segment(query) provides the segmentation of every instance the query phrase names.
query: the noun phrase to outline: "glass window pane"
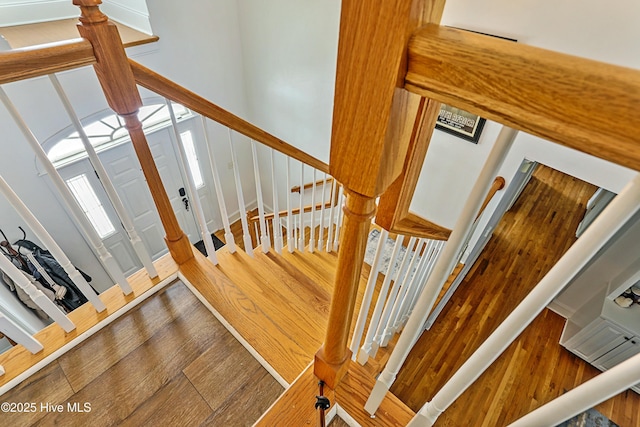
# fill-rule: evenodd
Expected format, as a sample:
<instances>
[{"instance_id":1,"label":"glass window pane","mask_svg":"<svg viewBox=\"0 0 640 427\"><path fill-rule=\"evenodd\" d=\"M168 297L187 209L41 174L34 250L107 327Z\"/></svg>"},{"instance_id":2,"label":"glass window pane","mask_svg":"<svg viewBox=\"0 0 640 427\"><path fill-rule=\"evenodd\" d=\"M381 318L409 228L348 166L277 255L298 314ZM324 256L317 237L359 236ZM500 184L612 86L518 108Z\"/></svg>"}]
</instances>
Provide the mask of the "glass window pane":
<instances>
[{"instance_id":1,"label":"glass window pane","mask_svg":"<svg viewBox=\"0 0 640 427\"><path fill-rule=\"evenodd\" d=\"M88 137L90 142L98 152L128 139L128 132L124 127L123 122L117 115L112 114L85 125L84 130ZM56 143L48 152L49 159L57 166L80 159L85 151L77 132L74 131L66 138ZM141 106L138 116L145 130L171 125L170 118L167 106L163 104ZM178 119L191 116L191 112L185 107L177 103L173 103L174 110Z\"/></svg>"},{"instance_id":2,"label":"glass window pane","mask_svg":"<svg viewBox=\"0 0 640 427\"><path fill-rule=\"evenodd\" d=\"M191 132L187 131L180 134L183 146L186 152L189 168L195 184L196 188L200 188L204 186L204 182L198 160L196 151Z\"/></svg>"},{"instance_id":3,"label":"glass window pane","mask_svg":"<svg viewBox=\"0 0 640 427\"><path fill-rule=\"evenodd\" d=\"M82 174L66 181L71 191L94 228L102 239L112 234L116 231L107 214L90 184L85 174Z\"/></svg>"},{"instance_id":4,"label":"glass window pane","mask_svg":"<svg viewBox=\"0 0 640 427\"><path fill-rule=\"evenodd\" d=\"M71 138L61 141L49 150L48 154L48 158L54 163L60 161L69 157L73 155L84 151L84 147L81 141L77 137L77 133L75 138L71 139Z\"/></svg>"}]
</instances>

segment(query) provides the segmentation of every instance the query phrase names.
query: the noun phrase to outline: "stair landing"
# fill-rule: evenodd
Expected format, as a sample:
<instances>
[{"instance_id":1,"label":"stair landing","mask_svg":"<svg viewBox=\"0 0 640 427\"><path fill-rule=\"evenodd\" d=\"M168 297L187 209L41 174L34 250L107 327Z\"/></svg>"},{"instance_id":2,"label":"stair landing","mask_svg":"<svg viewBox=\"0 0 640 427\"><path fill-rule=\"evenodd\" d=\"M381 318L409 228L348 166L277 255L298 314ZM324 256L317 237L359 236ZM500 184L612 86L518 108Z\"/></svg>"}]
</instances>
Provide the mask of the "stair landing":
<instances>
[{"instance_id":1,"label":"stair landing","mask_svg":"<svg viewBox=\"0 0 640 427\"><path fill-rule=\"evenodd\" d=\"M338 254L322 252L298 252L277 254L273 250L265 254L256 250L253 257L241 251L231 254L225 247L216 252L219 263L216 267L198 253L195 258L181 266L181 274L235 330L242 338L290 387L258 425L281 425L285 413L292 419L312 421L316 415L314 405L318 390L311 363L315 354L323 342ZM363 410L364 403L374 383L377 363L373 361L364 367L353 362L342 384L336 389L335 400L363 426L405 425L415 414L391 393L374 420ZM369 269L364 266L354 316L358 313L365 288ZM383 348L378 357L383 357L386 352Z\"/></svg>"},{"instance_id":2,"label":"stair landing","mask_svg":"<svg viewBox=\"0 0 640 427\"><path fill-rule=\"evenodd\" d=\"M289 385L308 367L323 342L331 295L333 272L330 266L335 263L336 255L327 253L283 254L255 252L253 257L241 251L231 254L225 247L216 253L220 265L215 266L198 253L193 259L181 266L181 274L237 332Z\"/></svg>"}]
</instances>

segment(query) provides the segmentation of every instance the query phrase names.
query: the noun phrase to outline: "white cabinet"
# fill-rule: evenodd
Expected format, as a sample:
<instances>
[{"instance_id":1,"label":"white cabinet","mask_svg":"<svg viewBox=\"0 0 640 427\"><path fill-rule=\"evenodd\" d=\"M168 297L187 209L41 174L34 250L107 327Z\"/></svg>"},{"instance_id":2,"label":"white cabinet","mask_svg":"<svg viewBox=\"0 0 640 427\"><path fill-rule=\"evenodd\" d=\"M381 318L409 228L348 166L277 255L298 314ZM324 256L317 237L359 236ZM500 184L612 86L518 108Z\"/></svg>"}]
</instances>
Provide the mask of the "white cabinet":
<instances>
[{"instance_id":1,"label":"white cabinet","mask_svg":"<svg viewBox=\"0 0 640 427\"><path fill-rule=\"evenodd\" d=\"M600 370L606 370L622 362L639 353L640 353L640 340L636 337L632 337L599 358L592 363Z\"/></svg>"},{"instance_id":2,"label":"white cabinet","mask_svg":"<svg viewBox=\"0 0 640 427\"><path fill-rule=\"evenodd\" d=\"M568 338L560 341L562 345L575 354L602 371L609 369L639 353L640 353L640 337L613 322L602 317L598 317L586 326L579 329ZM632 388L636 392L640 393L640 384Z\"/></svg>"},{"instance_id":3,"label":"white cabinet","mask_svg":"<svg viewBox=\"0 0 640 427\"><path fill-rule=\"evenodd\" d=\"M629 307L623 309L613 301L619 294L640 279L640 258L636 259L631 265L611 281L608 288L602 288L568 318L559 343L603 372L640 353L640 304L633 304ZM640 384L631 388L640 394Z\"/></svg>"},{"instance_id":4,"label":"white cabinet","mask_svg":"<svg viewBox=\"0 0 640 427\"><path fill-rule=\"evenodd\" d=\"M598 318L582 329L571 338L562 344L569 350L588 362L592 363L601 357L629 340L634 335L606 319Z\"/></svg>"}]
</instances>

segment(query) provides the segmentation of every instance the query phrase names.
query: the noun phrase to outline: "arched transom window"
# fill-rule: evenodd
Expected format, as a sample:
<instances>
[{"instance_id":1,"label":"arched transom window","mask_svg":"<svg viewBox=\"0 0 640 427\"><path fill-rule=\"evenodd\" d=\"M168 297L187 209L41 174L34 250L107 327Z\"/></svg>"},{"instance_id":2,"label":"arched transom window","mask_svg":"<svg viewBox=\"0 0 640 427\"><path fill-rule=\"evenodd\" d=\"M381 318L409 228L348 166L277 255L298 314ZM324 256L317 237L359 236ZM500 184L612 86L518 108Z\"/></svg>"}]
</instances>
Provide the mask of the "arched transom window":
<instances>
[{"instance_id":1,"label":"arched transom window","mask_svg":"<svg viewBox=\"0 0 640 427\"><path fill-rule=\"evenodd\" d=\"M99 152L128 141L130 136L124 126L124 121L110 110L98 114L99 119L95 119L96 115L91 119L85 121L83 128L92 146ZM71 127L60 133L64 137L57 139L47 151L48 157L57 168L86 157L86 152L78 132ZM166 103L141 106L138 115L145 132L168 126L172 123ZM192 113L182 105L173 103L173 108L178 120L191 117Z\"/></svg>"}]
</instances>

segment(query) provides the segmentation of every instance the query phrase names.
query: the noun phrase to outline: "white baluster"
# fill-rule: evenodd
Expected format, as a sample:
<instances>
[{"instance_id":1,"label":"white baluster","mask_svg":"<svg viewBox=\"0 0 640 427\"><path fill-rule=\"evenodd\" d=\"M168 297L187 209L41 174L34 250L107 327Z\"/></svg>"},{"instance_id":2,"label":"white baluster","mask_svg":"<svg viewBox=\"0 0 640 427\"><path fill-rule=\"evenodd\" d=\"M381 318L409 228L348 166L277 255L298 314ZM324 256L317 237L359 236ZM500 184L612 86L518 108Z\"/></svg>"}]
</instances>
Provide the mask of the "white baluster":
<instances>
[{"instance_id":1,"label":"white baluster","mask_svg":"<svg viewBox=\"0 0 640 427\"><path fill-rule=\"evenodd\" d=\"M0 96L5 106L20 129L38 159L46 170L52 182L60 194L69 210L72 218L97 252L101 262L110 275L127 295L133 292L132 288L117 262L105 247L101 239L78 204L73 195L47 156L39 142L30 130L9 98L4 90L0 87ZM70 278L83 293L90 287L75 268L69 263L62 264L64 260L57 259ZM103 311L105 305L101 305L98 298L94 298L91 294L84 294L93 304L97 311Z\"/></svg>"},{"instance_id":2,"label":"white baluster","mask_svg":"<svg viewBox=\"0 0 640 427\"><path fill-rule=\"evenodd\" d=\"M158 276L150 255L136 229L130 214L126 209L115 188L107 172L99 158L84 129L63 88L55 74L51 74L49 77L58 95L82 142L90 162L102 184L108 197L112 204L127 234L127 236L135 252L151 279Z\"/></svg>"},{"instance_id":3,"label":"white baluster","mask_svg":"<svg viewBox=\"0 0 640 427\"><path fill-rule=\"evenodd\" d=\"M186 184L188 195L191 201L191 205L194 211L199 227L201 239L203 240L207 254L207 258L215 265L219 264L215 252L215 248L210 230L208 228L206 219L200 198L193 177L191 170L188 164L188 160L186 152L178 127L171 100L164 98L169 111L173 129L177 144L178 150L178 164L182 172L186 179Z\"/></svg>"},{"instance_id":4,"label":"white baluster","mask_svg":"<svg viewBox=\"0 0 640 427\"><path fill-rule=\"evenodd\" d=\"M207 150L210 165L213 177L215 190L222 219L225 232L225 243L227 248L230 253L235 253L237 249L233 233L232 233L231 229L222 187L218 169L215 161L213 152L209 141L205 117L200 115L203 131L204 139Z\"/></svg>"},{"instance_id":5,"label":"white baluster","mask_svg":"<svg viewBox=\"0 0 640 427\"><path fill-rule=\"evenodd\" d=\"M401 264L400 271L393 285L383 312L382 319L379 332L376 337L373 343L378 343L378 346L385 347L388 343L391 334L389 325L392 320L392 316L394 309L397 305L398 295L401 287L405 282L410 274L409 265L412 261L416 252L411 251L413 249L417 239L416 237L411 237L407 246L405 254ZM374 357L378 347L375 347Z\"/></svg>"},{"instance_id":6,"label":"white baluster","mask_svg":"<svg viewBox=\"0 0 640 427\"><path fill-rule=\"evenodd\" d=\"M338 208L333 245L333 251L338 251L339 247L339 239L342 222L343 215L344 193L343 188L340 184L339 189Z\"/></svg>"},{"instance_id":7,"label":"white baluster","mask_svg":"<svg viewBox=\"0 0 640 427\"><path fill-rule=\"evenodd\" d=\"M419 286L412 295L409 307L400 322L399 329L403 328L415 306L418 297L421 293L428 279L440 253L444 245L445 241L433 241L433 246L429 253L426 267L418 282Z\"/></svg>"},{"instance_id":8,"label":"white baluster","mask_svg":"<svg viewBox=\"0 0 640 427\"><path fill-rule=\"evenodd\" d=\"M482 169L446 244L419 298L415 308L398 340L386 367L378 378L365 407L368 413L372 414L376 411L395 379L400 368L411 350L411 346L422 332L424 324L429 313L432 309L436 299L443 286L454 267L461 249L493 181L517 134L515 130L503 127Z\"/></svg>"},{"instance_id":9,"label":"white baluster","mask_svg":"<svg viewBox=\"0 0 640 427\"><path fill-rule=\"evenodd\" d=\"M324 173L323 183L322 186L321 207L319 232L318 243L318 248L321 252L324 248L324 222L325 212L326 196L325 192L327 184L327 175L328 174Z\"/></svg>"},{"instance_id":10,"label":"white baluster","mask_svg":"<svg viewBox=\"0 0 640 427\"><path fill-rule=\"evenodd\" d=\"M292 227L294 220L292 213L291 199L292 195L291 191L291 172L290 157L287 156L286 160L287 162L287 177L286 175L287 183L287 245L289 253L293 253L295 248L295 244L296 240L294 236L294 231Z\"/></svg>"},{"instance_id":11,"label":"white baluster","mask_svg":"<svg viewBox=\"0 0 640 427\"><path fill-rule=\"evenodd\" d=\"M300 187L299 210L299 230L298 251L304 252L305 241L304 222L304 205L303 201L304 189L304 163L300 163Z\"/></svg>"},{"instance_id":12,"label":"white baluster","mask_svg":"<svg viewBox=\"0 0 640 427\"><path fill-rule=\"evenodd\" d=\"M243 240L245 248L245 252L252 257L254 256L253 251L253 246L249 232L248 222L246 215L246 205L245 205L237 157L235 147L232 140L232 133L231 129L228 129L228 134L233 166L234 175L236 187L236 191L240 216L243 232Z\"/></svg>"},{"instance_id":13,"label":"white baluster","mask_svg":"<svg viewBox=\"0 0 640 427\"><path fill-rule=\"evenodd\" d=\"M0 332L10 338L17 343L25 347L31 354L36 354L44 348L42 344L21 327L2 314L0 312ZM0 376L5 374L4 368L0 365Z\"/></svg>"},{"instance_id":14,"label":"white baluster","mask_svg":"<svg viewBox=\"0 0 640 427\"><path fill-rule=\"evenodd\" d=\"M32 230L35 235L51 253L56 260L63 268L73 282L88 300L93 304L95 309L99 312L105 311L106 307L90 285L86 281L76 268L72 265L69 259L42 225L28 208L11 188L5 180L0 175L0 191Z\"/></svg>"},{"instance_id":15,"label":"white baluster","mask_svg":"<svg viewBox=\"0 0 640 427\"><path fill-rule=\"evenodd\" d=\"M316 187L316 169L313 169L312 184L311 212L310 233L309 252L313 253L315 249L315 217Z\"/></svg>"},{"instance_id":16,"label":"white baluster","mask_svg":"<svg viewBox=\"0 0 640 427\"><path fill-rule=\"evenodd\" d=\"M537 285L452 376L449 380L418 413L410 425L415 426L432 426L440 415L484 372L544 309L571 281L611 240L640 210L640 173L636 175L602 212L599 216L540 281ZM635 384L638 370L629 379L635 380L628 385ZM632 362L624 368L633 366ZM520 425L532 425L523 423Z\"/></svg>"},{"instance_id":17,"label":"white baluster","mask_svg":"<svg viewBox=\"0 0 640 427\"><path fill-rule=\"evenodd\" d=\"M438 308L442 302L442 300L437 306L429 315L429 319L425 323L423 329L428 330L433 324L436 320L437 316L433 316L439 313ZM434 256L433 261L429 265L429 274L431 274L431 271L440 254L445 243L444 241L440 241L434 252ZM419 294L414 297L414 306L418 298ZM429 275L425 275L425 281L429 279ZM443 299L447 299L446 293ZM447 289L447 294L449 291ZM442 307L444 308L444 304Z\"/></svg>"},{"instance_id":18,"label":"white baluster","mask_svg":"<svg viewBox=\"0 0 640 427\"><path fill-rule=\"evenodd\" d=\"M334 206L338 203L333 201L336 199L337 181L334 179L332 183L332 187L330 197L331 195L331 203L329 215L329 223L327 229L327 237L326 252L331 252L332 248L332 237L334 218Z\"/></svg>"},{"instance_id":19,"label":"white baluster","mask_svg":"<svg viewBox=\"0 0 640 427\"><path fill-rule=\"evenodd\" d=\"M267 236L264 206L262 193L260 173L255 141L251 140L251 146L254 170L254 174L258 207L260 230L259 238L261 247L263 253L268 253L270 246L270 241Z\"/></svg>"},{"instance_id":20,"label":"white baluster","mask_svg":"<svg viewBox=\"0 0 640 427\"><path fill-rule=\"evenodd\" d=\"M281 254L282 252L283 245L282 228L280 220L278 197L277 184L275 166L275 150L270 149L271 159L272 186L273 196L273 203L274 217L272 221L273 231L274 247L277 253Z\"/></svg>"},{"instance_id":21,"label":"white baluster","mask_svg":"<svg viewBox=\"0 0 640 427\"><path fill-rule=\"evenodd\" d=\"M410 290L415 279L419 272L419 268L416 269L416 261L420 258L420 254L426 245L427 244L426 239L420 239L416 245L416 249L413 255L406 275L400 288L400 290L393 307L382 344L383 346L387 346L390 339L396 333L399 322L403 314L403 304L405 308L408 303L407 299L407 295L410 294Z\"/></svg>"},{"instance_id":22,"label":"white baluster","mask_svg":"<svg viewBox=\"0 0 640 427\"><path fill-rule=\"evenodd\" d=\"M41 291L8 259L4 255L0 255L0 269L4 271L18 287L25 291L32 301L39 307L55 322L67 332L71 332L76 328L72 321Z\"/></svg>"},{"instance_id":23,"label":"white baluster","mask_svg":"<svg viewBox=\"0 0 640 427\"><path fill-rule=\"evenodd\" d=\"M371 318L365 341L360 350L357 361L362 365L364 365L372 353L376 333L379 327L381 315L385 304L390 283L392 279L395 264L401 248L404 237L400 235L398 235L391 255L383 283L379 292L378 299Z\"/></svg>"},{"instance_id":24,"label":"white baluster","mask_svg":"<svg viewBox=\"0 0 640 427\"><path fill-rule=\"evenodd\" d=\"M350 347L352 354L352 360L356 360L358 350L371 304L374 290L376 285L380 262L388 234L387 230L383 229L380 233L375 254L372 262L369 276L363 297L359 314L356 323ZM320 249L322 247L319 243Z\"/></svg>"},{"instance_id":25,"label":"white baluster","mask_svg":"<svg viewBox=\"0 0 640 427\"><path fill-rule=\"evenodd\" d=\"M550 402L538 408L512 423L508 427L524 427L555 426L559 425L566 421L608 399L621 393L640 382L640 354L637 354L573 389L561 395Z\"/></svg>"}]
</instances>

